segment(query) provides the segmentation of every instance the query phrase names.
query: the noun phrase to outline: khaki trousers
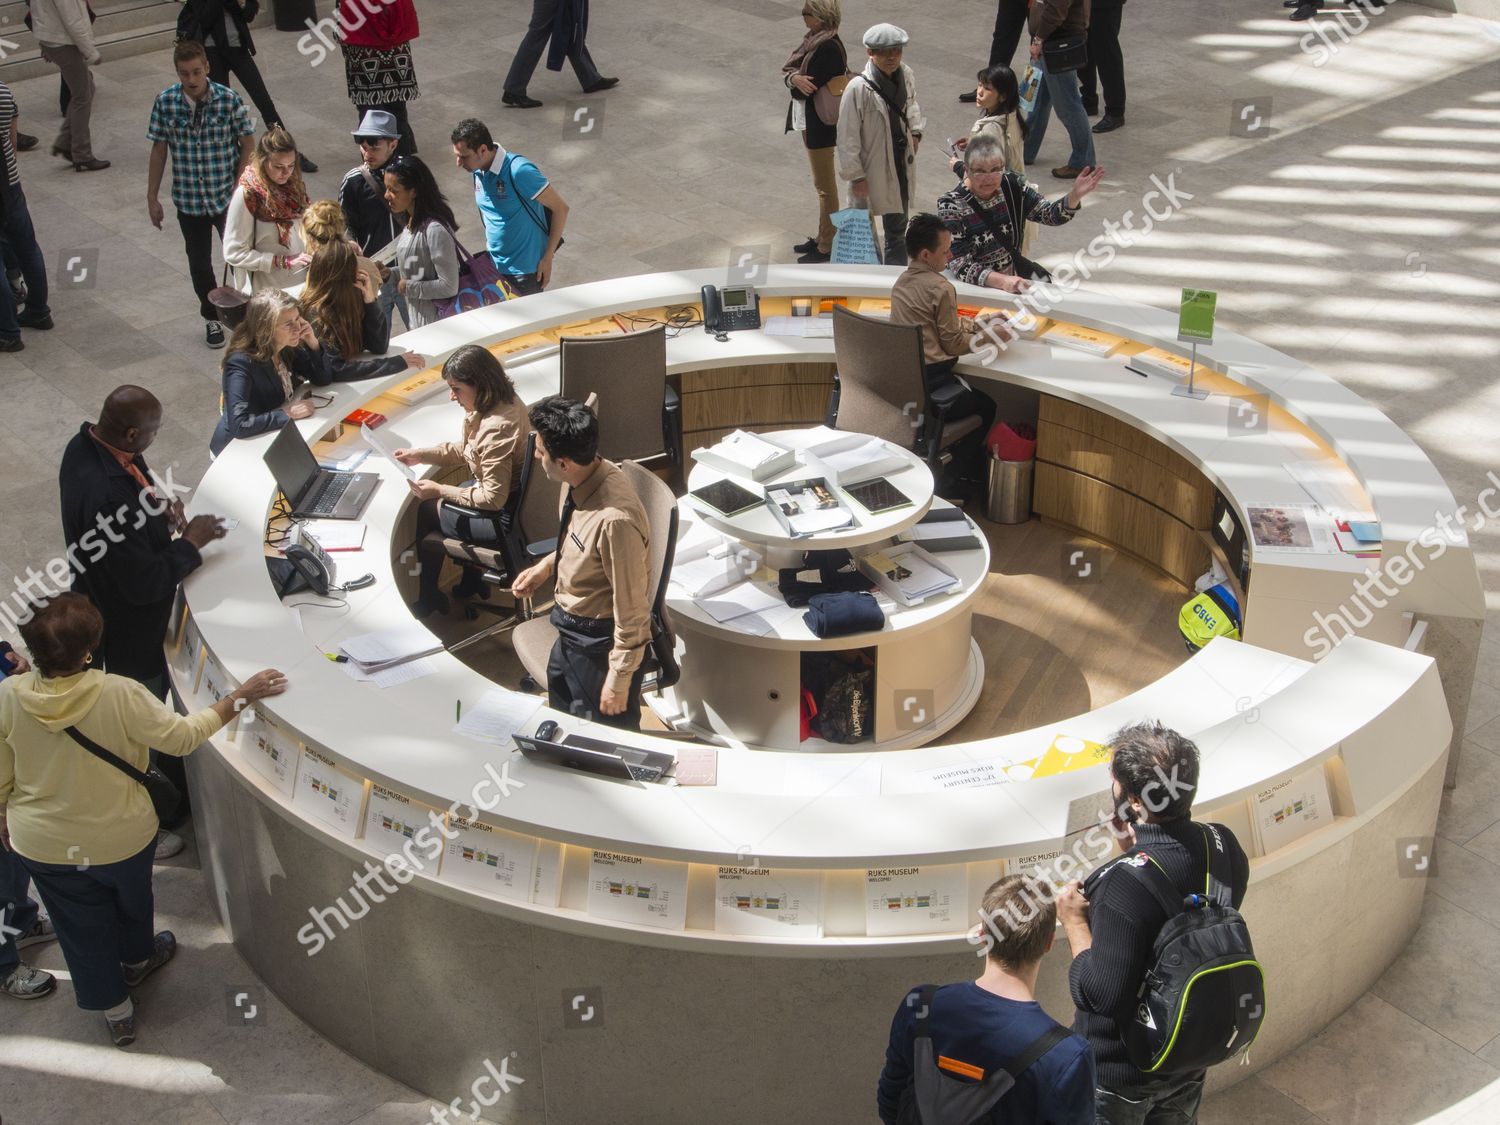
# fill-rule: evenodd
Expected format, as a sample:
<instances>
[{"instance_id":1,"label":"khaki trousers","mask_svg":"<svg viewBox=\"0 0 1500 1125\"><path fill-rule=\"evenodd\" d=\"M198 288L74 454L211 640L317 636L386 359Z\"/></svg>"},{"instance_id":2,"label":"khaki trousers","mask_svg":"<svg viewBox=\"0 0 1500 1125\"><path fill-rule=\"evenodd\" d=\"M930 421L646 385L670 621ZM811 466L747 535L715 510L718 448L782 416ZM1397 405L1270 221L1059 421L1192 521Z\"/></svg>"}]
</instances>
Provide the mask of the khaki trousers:
<instances>
[{"instance_id":1,"label":"khaki trousers","mask_svg":"<svg viewBox=\"0 0 1500 1125\"><path fill-rule=\"evenodd\" d=\"M835 231L830 215L839 207L839 187L835 167L836 147L830 146L821 148L808 148L807 153L812 171L814 187L819 199L819 220L816 241L818 251L825 254L830 253Z\"/></svg>"},{"instance_id":2,"label":"khaki trousers","mask_svg":"<svg viewBox=\"0 0 1500 1125\"><path fill-rule=\"evenodd\" d=\"M76 163L92 159L90 119L94 88L91 72L82 52L74 45L58 46L40 45L40 53L44 59L58 67L69 91L69 102L62 127L54 142L57 147L71 154L71 159Z\"/></svg>"}]
</instances>

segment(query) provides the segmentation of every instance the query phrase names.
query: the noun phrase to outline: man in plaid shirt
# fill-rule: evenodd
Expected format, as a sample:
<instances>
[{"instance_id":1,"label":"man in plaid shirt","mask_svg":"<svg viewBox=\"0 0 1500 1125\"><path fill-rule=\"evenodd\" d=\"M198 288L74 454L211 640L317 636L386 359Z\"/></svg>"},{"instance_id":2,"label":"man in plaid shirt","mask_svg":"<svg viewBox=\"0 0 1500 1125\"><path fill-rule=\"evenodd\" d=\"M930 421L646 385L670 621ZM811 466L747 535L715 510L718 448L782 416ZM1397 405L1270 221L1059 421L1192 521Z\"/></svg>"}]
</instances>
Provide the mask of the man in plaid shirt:
<instances>
[{"instance_id":1,"label":"man in plaid shirt","mask_svg":"<svg viewBox=\"0 0 1500 1125\"><path fill-rule=\"evenodd\" d=\"M172 199L183 237L192 280L205 324L208 347L222 348L225 335L207 295L216 285L212 259L212 232L223 235L227 208L241 169L254 152L254 132L249 115L238 93L209 79L207 56L201 44L186 40L175 45L172 58L180 81L156 96L146 134L152 143L147 194L148 212L153 225L161 230L165 214L158 197L169 151L173 164Z\"/></svg>"}]
</instances>

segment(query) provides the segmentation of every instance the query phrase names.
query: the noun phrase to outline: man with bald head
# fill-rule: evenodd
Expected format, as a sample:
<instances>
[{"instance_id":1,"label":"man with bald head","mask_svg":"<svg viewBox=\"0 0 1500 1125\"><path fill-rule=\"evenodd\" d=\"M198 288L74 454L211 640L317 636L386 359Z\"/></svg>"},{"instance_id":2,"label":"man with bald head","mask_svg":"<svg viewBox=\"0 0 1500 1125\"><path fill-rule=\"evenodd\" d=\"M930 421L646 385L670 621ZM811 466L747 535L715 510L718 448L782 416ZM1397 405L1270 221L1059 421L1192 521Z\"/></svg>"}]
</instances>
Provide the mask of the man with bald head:
<instances>
[{"instance_id":1,"label":"man with bald head","mask_svg":"<svg viewBox=\"0 0 1500 1125\"><path fill-rule=\"evenodd\" d=\"M201 564L200 548L226 534L217 516L201 515L185 521L181 501L171 494L167 479L157 483L142 455L155 439L162 420L162 404L145 388L125 384L107 397L97 422L83 424L65 449L59 475L62 523L74 576L73 588L90 598L104 618L104 634L96 659L102 659L104 671L136 679L158 696L166 695L166 670L163 642L179 582Z\"/></svg>"}]
</instances>

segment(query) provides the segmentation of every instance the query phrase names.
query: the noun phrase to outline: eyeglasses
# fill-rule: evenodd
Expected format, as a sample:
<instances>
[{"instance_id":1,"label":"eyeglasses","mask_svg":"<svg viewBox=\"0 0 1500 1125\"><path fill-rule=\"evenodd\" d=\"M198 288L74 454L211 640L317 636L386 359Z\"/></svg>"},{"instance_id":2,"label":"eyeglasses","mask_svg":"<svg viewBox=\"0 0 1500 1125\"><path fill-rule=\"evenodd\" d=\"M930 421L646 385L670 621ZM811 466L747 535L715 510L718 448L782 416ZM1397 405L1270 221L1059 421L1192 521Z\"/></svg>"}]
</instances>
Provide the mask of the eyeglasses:
<instances>
[{"instance_id":1,"label":"eyeglasses","mask_svg":"<svg viewBox=\"0 0 1500 1125\"><path fill-rule=\"evenodd\" d=\"M994 168L970 168L966 169L967 174L972 177L997 177L1003 175L1005 170L1003 166Z\"/></svg>"},{"instance_id":2,"label":"eyeglasses","mask_svg":"<svg viewBox=\"0 0 1500 1125\"><path fill-rule=\"evenodd\" d=\"M314 406L319 408L328 406L332 404L335 397L331 394L322 394L309 391L305 391L302 396L306 400L312 402Z\"/></svg>"},{"instance_id":3,"label":"eyeglasses","mask_svg":"<svg viewBox=\"0 0 1500 1125\"><path fill-rule=\"evenodd\" d=\"M362 148L372 148L395 138L365 137L355 138L358 146Z\"/></svg>"}]
</instances>

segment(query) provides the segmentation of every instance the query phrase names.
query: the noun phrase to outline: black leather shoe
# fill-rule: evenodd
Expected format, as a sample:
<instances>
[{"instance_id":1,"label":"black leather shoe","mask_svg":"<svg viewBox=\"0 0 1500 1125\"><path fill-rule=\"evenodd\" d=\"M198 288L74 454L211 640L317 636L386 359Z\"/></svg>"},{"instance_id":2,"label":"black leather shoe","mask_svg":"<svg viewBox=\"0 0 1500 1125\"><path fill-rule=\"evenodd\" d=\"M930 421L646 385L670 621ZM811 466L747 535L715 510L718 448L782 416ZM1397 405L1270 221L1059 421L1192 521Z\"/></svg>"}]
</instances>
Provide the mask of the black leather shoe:
<instances>
[{"instance_id":1,"label":"black leather shoe","mask_svg":"<svg viewBox=\"0 0 1500 1125\"><path fill-rule=\"evenodd\" d=\"M1289 9L1293 9L1302 5L1305 0L1283 0L1282 7Z\"/></svg>"},{"instance_id":2,"label":"black leather shoe","mask_svg":"<svg viewBox=\"0 0 1500 1125\"><path fill-rule=\"evenodd\" d=\"M620 81L619 77L602 77L594 83L583 88L584 93L592 94L609 90L619 85Z\"/></svg>"},{"instance_id":3,"label":"black leather shoe","mask_svg":"<svg viewBox=\"0 0 1500 1125\"><path fill-rule=\"evenodd\" d=\"M299 153L299 164L301 172L305 174L316 174L319 169L317 164L312 161L304 154Z\"/></svg>"},{"instance_id":4,"label":"black leather shoe","mask_svg":"<svg viewBox=\"0 0 1500 1125\"><path fill-rule=\"evenodd\" d=\"M1321 5L1317 3L1302 3L1295 9L1289 19L1294 22L1301 22L1312 18L1319 12Z\"/></svg>"},{"instance_id":5,"label":"black leather shoe","mask_svg":"<svg viewBox=\"0 0 1500 1125\"><path fill-rule=\"evenodd\" d=\"M793 253L803 254L815 251L817 247L816 237L810 237L803 242L792 247Z\"/></svg>"},{"instance_id":6,"label":"black leather shoe","mask_svg":"<svg viewBox=\"0 0 1500 1125\"><path fill-rule=\"evenodd\" d=\"M525 91L515 92L505 91L502 97L502 102L506 107L528 109L541 107L543 103L528 96Z\"/></svg>"},{"instance_id":7,"label":"black leather shoe","mask_svg":"<svg viewBox=\"0 0 1500 1125\"><path fill-rule=\"evenodd\" d=\"M38 317L22 312L16 318L18 324L22 327L37 330L51 330L54 326L54 321L50 314Z\"/></svg>"},{"instance_id":8,"label":"black leather shoe","mask_svg":"<svg viewBox=\"0 0 1500 1125\"><path fill-rule=\"evenodd\" d=\"M110 161L95 158L91 158L83 161L74 161L73 165L76 172L89 172L103 170L110 167Z\"/></svg>"},{"instance_id":9,"label":"black leather shoe","mask_svg":"<svg viewBox=\"0 0 1500 1125\"><path fill-rule=\"evenodd\" d=\"M0 337L0 353L15 352L24 350L25 345L19 336L12 338Z\"/></svg>"},{"instance_id":10,"label":"black leather shoe","mask_svg":"<svg viewBox=\"0 0 1500 1125\"><path fill-rule=\"evenodd\" d=\"M813 250L798 257L796 261L800 264L808 264L825 263L830 261L831 254L821 252L814 248Z\"/></svg>"},{"instance_id":11,"label":"black leather shoe","mask_svg":"<svg viewBox=\"0 0 1500 1125\"><path fill-rule=\"evenodd\" d=\"M29 151L37 147L40 139L35 136L18 132L16 136L15 146L16 151Z\"/></svg>"},{"instance_id":12,"label":"black leather shoe","mask_svg":"<svg viewBox=\"0 0 1500 1125\"><path fill-rule=\"evenodd\" d=\"M1092 133L1099 134L1111 132L1118 129L1125 124L1123 116L1106 112L1104 116L1092 128Z\"/></svg>"},{"instance_id":13,"label":"black leather shoe","mask_svg":"<svg viewBox=\"0 0 1500 1125\"><path fill-rule=\"evenodd\" d=\"M977 99L976 90L969 90L958 95L958 102L966 104L975 104Z\"/></svg>"}]
</instances>

